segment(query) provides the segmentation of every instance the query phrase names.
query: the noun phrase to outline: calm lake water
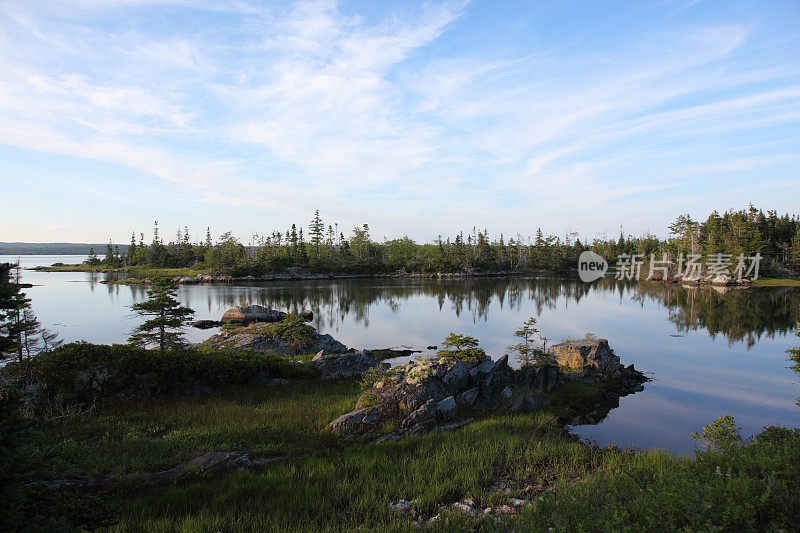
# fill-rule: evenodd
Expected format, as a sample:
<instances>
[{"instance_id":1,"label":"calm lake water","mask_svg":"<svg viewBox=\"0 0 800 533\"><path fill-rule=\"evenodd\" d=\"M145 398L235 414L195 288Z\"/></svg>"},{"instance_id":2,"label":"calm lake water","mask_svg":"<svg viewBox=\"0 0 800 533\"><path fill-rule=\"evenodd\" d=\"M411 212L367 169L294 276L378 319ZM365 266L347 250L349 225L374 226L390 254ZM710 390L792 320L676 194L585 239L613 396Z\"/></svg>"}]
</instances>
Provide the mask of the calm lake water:
<instances>
[{"instance_id":1,"label":"calm lake water","mask_svg":"<svg viewBox=\"0 0 800 533\"><path fill-rule=\"evenodd\" d=\"M733 415L746 434L755 433L764 425L800 426L798 375L788 368L786 349L800 345L800 340L790 330L800 317L800 288L780 288L720 291L607 280L590 285L573 280L518 278L471 280L366 280L181 286L179 298L196 311L196 317L218 319L225 310L244 301L283 310L313 309L315 327L354 348L409 347L425 351L427 345L437 345L451 331L476 336L488 353L498 359L515 340L512 333L530 316L537 317L539 330L553 342L582 337L588 332L606 338L625 365L632 363L653 378L644 391L624 398L601 424L573 427L574 432L597 443L644 448L659 447L678 453L692 453L694 446L688 435L725 413ZM128 306L145 298L143 287L103 284L104 276L81 273L45 273L24 271L24 280L36 285L26 291L40 320L67 341L84 340L100 343L124 342L139 321ZM21 256L23 266L81 262L80 256ZM197 343L216 331L189 329L188 338ZM0 256L0 262L17 258Z\"/></svg>"}]
</instances>

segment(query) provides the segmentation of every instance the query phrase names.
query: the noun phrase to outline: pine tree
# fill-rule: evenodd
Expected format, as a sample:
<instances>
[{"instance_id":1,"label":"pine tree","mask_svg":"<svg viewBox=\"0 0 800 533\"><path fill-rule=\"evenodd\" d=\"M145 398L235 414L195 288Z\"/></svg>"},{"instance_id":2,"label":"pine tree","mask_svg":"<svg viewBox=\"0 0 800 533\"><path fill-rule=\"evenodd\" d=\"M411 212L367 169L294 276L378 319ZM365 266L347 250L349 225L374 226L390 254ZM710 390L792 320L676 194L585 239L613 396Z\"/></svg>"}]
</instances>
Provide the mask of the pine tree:
<instances>
[{"instance_id":1,"label":"pine tree","mask_svg":"<svg viewBox=\"0 0 800 533\"><path fill-rule=\"evenodd\" d=\"M105 261L106 265L111 266L113 266L115 261L114 260L114 253L112 243L109 239L109 243L107 245Z\"/></svg>"},{"instance_id":2,"label":"pine tree","mask_svg":"<svg viewBox=\"0 0 800 533\"><path fill-rule=\"evenodd\" d=\"M26 315L25 311L30 308L30 300L21 290L21 269L19 264L2 263L0 267L0 355L16 354L21 369L24 362L24 338L38 326L38 322L30 321L31 315Z\"/></svg>"},{"instance_id":3,"label":"pine tree","mask_svg":"<svg viewBox=\"0 0 800 533\"><path fill-rule=\"evenodd\" d=\"M21 347L19 332L16 325L20 310L19 303L20 286L13 279L13 270L16 265L9 263L0 263L0 356L18 353Z\"/></svg>"},{"instance_id":4,"label":"pine tree","mask_svg":"<svg viewBox=\"0 0 800 533\"><path fill-rule=\"evenodd\" d=\"M127 254L128 264L133 266L137 247L136 243L135 232L132 231L131 240Z\"/></svg>"},{"instance_id":5,"label":"pine tree","mask_svg":"<svg viewBox=\"0 0 800 533\"><path fill-rule=\"evenodd\" d=\"M314 248L315 257L319 257L324 236L324 225L319 215L319 210L317 209L311 222L309 230L310 242Z\"/></svg>"},{"instance_id":6,"label":"pine tree","mask_svg":"<svg viewBox=\"0 0 800 533\"><path fill-rule=\"evenodd\" d=\"M136 329L134 334L128 339L130 343L139 346L157 345L162 353L167 348L177 348L185 345L181 329L185 327L194 314L192 308L181 306L177 298L177 284L169 278L161 276L152 279L153 286L147 292L149 300L133 305L132 309L143 317L152 316Z\"/></svg>"},{"instance_id":7,"label":"pine tree","mask_svg":"<svg viewBox=\"0 0 800 533\"><path fill-rule=\"evenodd\" d=\"M522 342L511 346L509 346L509 350L516 352L521 366L527 366L542 362L544 355L544 351L537 349L533 346L533 336L536 335L542 340L544 340L539 333L539 330L535 328L537 318L531 317L523 323L521 328L515 331L514 335L522 340Z\"/></svg>"},{"instance_id":8,"label":"pine tree","mask_svg":"<svg viewBox=\"0 0 800 533\"><path fill-rule=\"evenodd\" d=\"M89 253L87 258L86 263L91 266L95 266L99 264L100 260L98 259L93 247L90 247Z\"/></svg>"},{"instance_id":9,"label":"pine tree","mask_svg":"<svg viewBox=\"0 0 800 533\"><path fill-rule=\"evenodd\" d=\"M308 257L306 244L304 240L303 234L303 230L301 227L299 231L298 242L298 255L297 260L300 266L305 266L308 261Z\"/></svg>"},{"instance_id":10,"label":"pine tree","mask_svg":"<svg viewBox=\"0 0 800 533\"><path fill-rule=\"evenodd\" d=\"M800 269L800 230L798 230L792 239L788 254L790 263L795 269Z\"/></svg>"}]
</instances>

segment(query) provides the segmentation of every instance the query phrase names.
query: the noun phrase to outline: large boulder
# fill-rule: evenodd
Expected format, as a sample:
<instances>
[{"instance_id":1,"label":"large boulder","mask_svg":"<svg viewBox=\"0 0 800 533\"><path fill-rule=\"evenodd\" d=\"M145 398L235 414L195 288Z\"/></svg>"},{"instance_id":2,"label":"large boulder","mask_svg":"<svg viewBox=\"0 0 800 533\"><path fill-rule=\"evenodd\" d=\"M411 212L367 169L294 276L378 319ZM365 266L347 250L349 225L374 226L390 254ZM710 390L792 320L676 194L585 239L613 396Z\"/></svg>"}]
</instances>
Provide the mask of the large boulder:
<instances>
[{"instance_id":1,"label":"large boulder","mask_svg":"<svg viewBox=\"0 0 800 533\"><path fill-rule=\"evenodd\" d=\"M267 308L259 305L242 305L227 310L222 316L221 321L224 324L230 323L235 324L249 324L257 322L270 323L282 321L287 316L284 312Z\"/></svg>"},{"instance_id":2,"label":"large boulder","mask_svg":"<svg viewBox=\"0 0 800 533\"><path fill-rule=\"evenodd\" d=\"M520 396L512 399L511 402L510 411L516 414L529 412L538 410L551 405L551 401L546 395L538 395Z\"/></svg>"},{"instance_id":3,"label":"large boulder","mask_svg":"<svg viewBox=\"0 0 800 533\"><path fill-rule=\"evenodd\" d=\"M619 376L620 364L620 359L609 346L606 339L587 338L582 340L564 342L550 347L549 351L553 356L558 365L571 369L574 377L580 379L608 380Z\"/></svg>"},{"instance_id":4,"label":"large boulder","mask_svg":"<svg viewBox=\"0 0 800 533\"><path fill-rule=\"evenodd\" d=\"M448 370L444 374L441 378L443 382L449 386L454 393L457 393L470 383L470 375L468 366L465 363L458 361Z\"/></svg>"},{"instance_id":5,"label":"large boulder","mask_svg":"<svg viewBox=\"0 0 800 533\"><path fill-rule=\"evenodd\" d=\"M347 439L351 439L361 435L367 431L376 427L384 420L392 414L389 410L393 407L388 404L377 404L352 411L341 416L332 421L328 427L335 433Z\"/></svg>"},{"instance_id":6,"label":"large boulder","mask_svg":"<svg viewBox=\"0 0 800 533\"><path fill-rule=\"evenodd\" d=\"M521 368L514 372L514 384L519 387L530 389L535 389L544 393L549 393L558 385L564 381L558 367L553 365L530 365Z\"/></svg>"},{"instance_id":7,"label":"large boulder","mask_svg":"<svg viewBox=\"0 0 800 533\"><path fill-rule=\"evenodd\" d=\"M242 328L238 328L232 331L223 331L208 338L201 345L216 349L249 350L258 353L270 353L279 355L292 356L303 354L323 352L332 355L344 353L348 351L347 347L328 334L320 334L312 328L305 340L300 341L290 338L283 338L265 330L264 325L258 323Z\"/></svg>"},{"instance_id":8,"label":"large boulder","mask_svg":"<svg viewBox=\"0 0 800 533\"><path fill-rule=\"evenodd\" d=\"M508 364L508 355L504 355L503 357L492 365L489 371L482 376L481 390L484 397L491 397L498 394L512 383L513 377L513 371Z\"/></svg>"},{"instance_id":9,"label":"large boulder","mask_svg":"<svg viewBox=\"0 0 800 533\"><path fill-rule=\"evenodd\" d=\"M372 358L367 352L333 353L325 354L323 349L311 361L320 373L320 377L324 380L345 379L357 378L372 367L376 366L380 363Z\"/></svg>"}]
</instances>

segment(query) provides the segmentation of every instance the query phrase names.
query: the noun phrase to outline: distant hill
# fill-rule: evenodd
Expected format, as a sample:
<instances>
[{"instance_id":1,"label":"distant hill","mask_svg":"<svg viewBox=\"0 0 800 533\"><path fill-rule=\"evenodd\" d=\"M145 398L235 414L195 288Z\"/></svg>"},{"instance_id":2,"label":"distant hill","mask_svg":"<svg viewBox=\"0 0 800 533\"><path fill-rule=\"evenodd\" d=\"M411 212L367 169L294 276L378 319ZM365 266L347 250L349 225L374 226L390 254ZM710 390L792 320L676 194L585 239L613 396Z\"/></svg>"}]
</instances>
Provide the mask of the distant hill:
<instances>
[{"instance_id":1,"label":"distant hill","mask_svg":"<svg viewBox=\"0 0 800 533\"><path fill-rule=\"evenodd\" d=\"M0 255L87 255L92 247L96 254L102 258L105 254L107 243L32 243L10 242L0 242ZM124 245L116 245L122 253L127 252L128 244Z\"/></svg>"}]
</instances>

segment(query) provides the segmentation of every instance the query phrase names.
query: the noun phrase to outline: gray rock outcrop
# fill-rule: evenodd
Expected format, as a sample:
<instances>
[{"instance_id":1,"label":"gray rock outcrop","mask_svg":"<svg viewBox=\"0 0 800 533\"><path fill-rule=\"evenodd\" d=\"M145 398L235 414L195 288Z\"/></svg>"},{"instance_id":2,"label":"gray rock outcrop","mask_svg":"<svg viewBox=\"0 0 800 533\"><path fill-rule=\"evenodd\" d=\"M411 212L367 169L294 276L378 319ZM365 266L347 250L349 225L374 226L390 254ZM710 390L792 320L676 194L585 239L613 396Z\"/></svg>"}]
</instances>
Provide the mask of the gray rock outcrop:
<instances>
[{"instance_id":1,"label":"gray rock outcrop","mask_svg":"<svg viewBox=\"0 0 800 533\"><path fill-rule=\"evenodd\" d=\"M243 305L226 310L220 321L224 324L232 323L233 324L249 324L257 322L269 323L280 322L288 315L284 312L275 310L258 305Z\"/></svg>"},{"instance_id":2,"label":"gray rock outcrop","mask_svg":"<svg viewBox=\"0 0 800 533\"><path fill-rule=\"evenodd\" d=\"M508 355L494 362L488 356L477 360L461 360L450 358L417 360L385 371L360 397L353 411L338 418L329 425L330 430L348 440L369 436L391 419L398 423L398 431L380 438L380 442L463 425L457 420L474 408L503 408L514 413L526 413L546 408L554 402L546 395L566 380L590 383L605 382L602 403L641 390L641 383L648 380L631 366L623 367L605 339L586 339L582 341L568 341L552 348L553 359L551 363L514 370L508 365ZM566 415L575 416L570 410Z\"/></svg>"},{"instance_id":3,"label":"gray rock outcrop","mask_svg":"<svg viewBox=\"0 0 800 533\"><path fill-rule=\"evenodd\" d=\"M606 339L587 338L582 340L564 342L550 347L549 353L553 355L555 362L559 365L573 370L576 378L584 380L593 380L598 381L612 379L619 376L620 364L620 359L609 346Z\"/></svg>"},{"instance_id":4,"label":"gray rock outcrop","mask_svg":"<svg viewBox=\"0 0 800 533\"><path fill-rule=\"evenodd\" d=\"M324 380L347 379L360 377L365 372L371 368L380 364L378 361L371 357L367 350L360 352L332 353L325 354L323 349L317 353L317 355L311 361L320 373L320 377ZM390 365L385 364L386 368Z\"/></svg>"},{"instance_id":5,"label":"gray rock outcrop","mask_svg":"<svg viewBox=\"0 0 800 533\"><path fill-rule=\"evenodd\" d=\"M321 334L308 324L303 324L300 338L292 335L285 335L269 323L257 322L245 326L232 328L211 336L202 343L203 346L219 349L250 350L257 353L270 353L289 356L312 353L340 354L348 352L348 348L329 334Z\"/></svg>"}]
</instances>

